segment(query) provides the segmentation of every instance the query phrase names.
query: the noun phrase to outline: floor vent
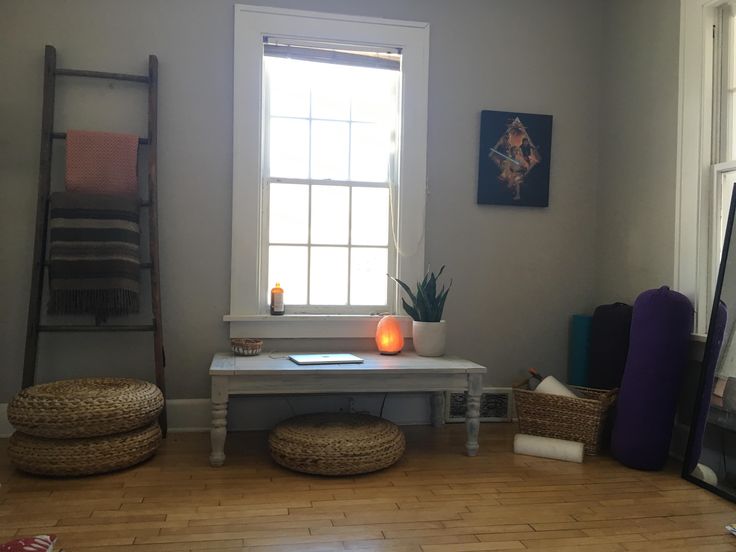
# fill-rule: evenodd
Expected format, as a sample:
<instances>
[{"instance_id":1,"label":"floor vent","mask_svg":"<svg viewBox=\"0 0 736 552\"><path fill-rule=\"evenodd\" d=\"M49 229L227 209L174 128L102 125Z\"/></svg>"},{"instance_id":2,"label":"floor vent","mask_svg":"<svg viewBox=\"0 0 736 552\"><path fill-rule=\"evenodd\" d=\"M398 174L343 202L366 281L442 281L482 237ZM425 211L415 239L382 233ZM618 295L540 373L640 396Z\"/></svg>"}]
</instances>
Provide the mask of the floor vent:
<instances>
[{"instance_id":1,"label":"floor vent","mask_svg":"<svg viewBox=\"0 0 736 552\"><path fill-rule=\"evenodd\" d=\"M513 406L513 394L511 388L484 388L481 398L480 411L480 420L486 422L510 422L515 418ZM446 392L445 399L445 421L449 423L460 422L465 422L465 416L467 397L465 392Z\"/></svg>"}]
</instances>

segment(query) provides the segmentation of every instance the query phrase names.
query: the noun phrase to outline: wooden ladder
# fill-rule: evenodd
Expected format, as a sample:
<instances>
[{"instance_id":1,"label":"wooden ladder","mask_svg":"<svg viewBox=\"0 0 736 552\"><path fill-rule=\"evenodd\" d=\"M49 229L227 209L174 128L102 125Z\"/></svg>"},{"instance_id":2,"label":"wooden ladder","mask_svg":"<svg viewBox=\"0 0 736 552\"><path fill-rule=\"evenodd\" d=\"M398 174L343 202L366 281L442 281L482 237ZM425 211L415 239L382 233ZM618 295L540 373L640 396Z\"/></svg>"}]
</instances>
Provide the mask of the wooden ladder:
<instances>
[{"instance_id":1,"label":"wooden ladder","mask_svg":"<svg viewBox=\"0 0 736 552\"><path fill-rule=\"evenodd\" d=\"M44 332L153 332L154 346L155 382L165 395L165 360L161 308L157 206L157 121L158 61L156 55L149 55L148 75L141 75L57 68L56 61L56 48L46 44L45 54L42 122L35 237L22 384L23 389L35 383L39 333ZM139 143L148 146L148 198L140 199L140 206L148 209L149 237L149 254L150 262L141 264L141 268L149 270L151 282L152 323L140 325L107 324L73 325L41 325L41 314L45 271L48 266L46 258L53 141L66 139L66 133L53 131L56 80L57 76L93 78L134 82L148 85L148 137L139 138ZM167 431L166 408L159 419L164 437Z\"/></svg>"}]
</instances>

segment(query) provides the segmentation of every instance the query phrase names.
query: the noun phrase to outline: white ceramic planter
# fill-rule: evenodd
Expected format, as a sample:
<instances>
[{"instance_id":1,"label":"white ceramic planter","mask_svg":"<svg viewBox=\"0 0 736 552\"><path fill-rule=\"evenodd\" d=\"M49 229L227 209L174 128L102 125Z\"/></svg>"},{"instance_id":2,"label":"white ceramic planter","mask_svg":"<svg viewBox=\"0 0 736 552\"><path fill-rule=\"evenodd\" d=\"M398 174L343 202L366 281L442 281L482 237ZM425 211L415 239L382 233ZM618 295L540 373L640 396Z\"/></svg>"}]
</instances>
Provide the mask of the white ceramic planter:
<instances>
[{"instance_id":1,"label":"white ceramic planter","mask_svg":"<svg viewBox=\"0 0 736 552\"><path fill-rule=\"evenodd\" d=\"M430 357L436 357L444 355L445 351L446 335L446 322L443 320L439 322L423 322L413 321L413 343L416 353L421 356Z\"/></svg>"}]
</instances>

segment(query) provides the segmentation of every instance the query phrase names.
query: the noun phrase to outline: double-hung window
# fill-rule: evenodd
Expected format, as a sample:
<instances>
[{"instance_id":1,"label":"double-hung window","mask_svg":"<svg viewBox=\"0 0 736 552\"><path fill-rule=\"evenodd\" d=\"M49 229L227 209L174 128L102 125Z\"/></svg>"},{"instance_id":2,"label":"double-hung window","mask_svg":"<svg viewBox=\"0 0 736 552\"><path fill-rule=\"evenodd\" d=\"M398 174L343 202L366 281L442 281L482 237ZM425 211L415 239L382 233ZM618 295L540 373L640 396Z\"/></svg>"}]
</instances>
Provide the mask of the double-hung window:
<instances>
[{"instance_id":1,"label":"double-hung window","mask_svg":"<svg viewBox=\"0 0 736 552\"><path fill-rule=\"evenodd\" d=\"M682 0L681 7L680 60L679 71L678 163L677 170L674 286L693 300L696 312L695 331L699 334L706 334L716 282L731 195L736 179L736 35L734 0Z\"/></svg>"},{"instance_id":2,"label":"double-hung window","mask_svg":"<svg viewBox=\"0 0 736 552\"><path fill-rule=\"evenodd\" d=\"M394 306L389 294L387 273L395 274L397 249L395 244L397 169L400 134L400 51L386 47L372 51L362 47L342 44L291 42L284 38L264 37L263 173L261 275L261 289L265 292L278 281L285 290L285 302L290 312L368 313L391 311Z\"/></svg>"},{"instance_id":3,"label":"double-hung window","mask_svg":"<svg viewBox=\"0 0 736 552\"><path fill-rule=\"evenodd\" d=\"M713 177L713 201L711 271L710 285L714 286L723 245L732 191L736 182L736 104L736 46L734 40L734 34L736 30L736 14L731 4L727 3L718 7L716 12L713 36L714 45L713 52L712 141L711 153Z\"/></svg>"},{"instance_id":4,"label":"double-hung window","mask_svg":"<svg viewBox=\"0 0 736 552\"><path fill-rule=\"evenodd\" d=\"M231 335L257 335L265 337L357 337L370 335L371 325L362 320L372 314L397 311L398 290L387 274L411 281L424 273L424 228L425 224L428 57L428 24L253 6L235 5L234 80L233 201L230 313L224 318L231 323ZM269 292L278 281L284 289L287 317L268 317ZM309 325L294 330L300 319L310 318Z\"/></svg>"}]
</instances>

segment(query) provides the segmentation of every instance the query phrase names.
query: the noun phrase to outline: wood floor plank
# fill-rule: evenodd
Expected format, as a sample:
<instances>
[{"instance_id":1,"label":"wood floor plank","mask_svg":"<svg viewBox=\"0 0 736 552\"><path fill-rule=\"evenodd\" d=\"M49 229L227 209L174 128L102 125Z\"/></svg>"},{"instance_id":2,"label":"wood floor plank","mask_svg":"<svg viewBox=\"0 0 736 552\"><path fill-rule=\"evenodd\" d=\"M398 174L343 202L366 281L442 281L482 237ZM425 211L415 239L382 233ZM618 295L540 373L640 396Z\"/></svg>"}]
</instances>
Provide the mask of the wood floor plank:
<instances>
[{"instance_id":1,"label":"wood floor plank","mask_svg":"<svg viewBox=\"0 0 736 552\"><path fill-rule=\"evenodd\" d=\"M517 541L505 541L503 542L484 542L453 544L432 544L422 545L423 552L466 552L516 550L525 548L521 542Z\"/></svg>"},{"instance_id":2,"label":"wood floor plank","mask_svg":"<svg viewBox=\"0 0 736 552\"><path fill-rule=\"evenodd\" d=\"M318 477L289 472L269 460L265 432L232 435L228 442L228 464L219 470L207 466L208 434L171 434L155 458L136 468L97 477L62 479L37 478L14 471L4 454L6 440L0 440L0 541L36 532L56 532L65 552L159 552L202 551L237 552L471 552L493 550L522 550L546 552L615 552L659 550L713 552L736 549L736 539L725 533L724 524L736 521L736 506L681 479L674 464L659 472L637 472L605 456L586 458L582 465L512 455L511 444L516 427L511 424L482 424L480 456L472 458L463 455L464 427L406 427L407 453L396 466L377 473L345 478Z\"/></svg>"}]
</instances>

